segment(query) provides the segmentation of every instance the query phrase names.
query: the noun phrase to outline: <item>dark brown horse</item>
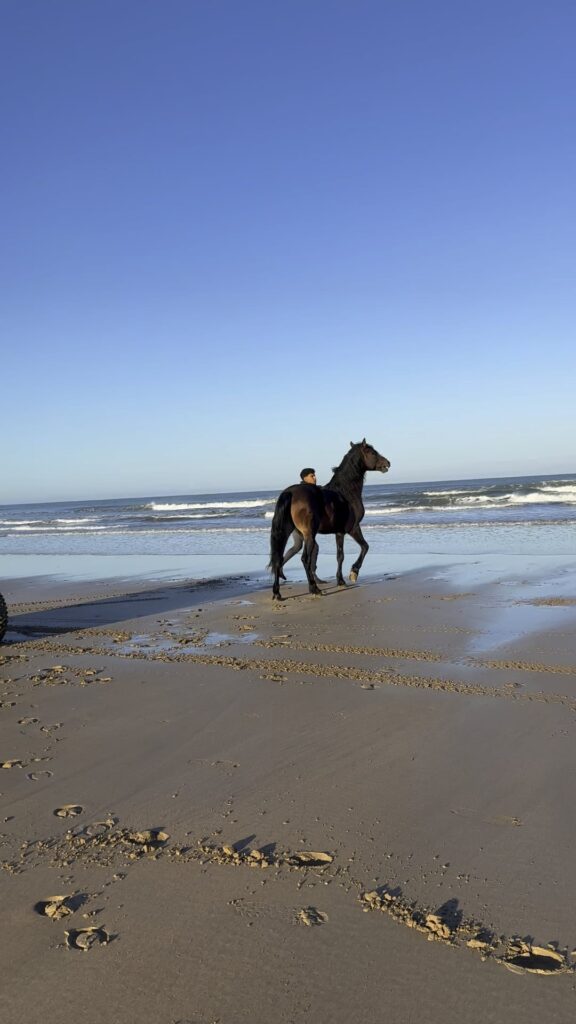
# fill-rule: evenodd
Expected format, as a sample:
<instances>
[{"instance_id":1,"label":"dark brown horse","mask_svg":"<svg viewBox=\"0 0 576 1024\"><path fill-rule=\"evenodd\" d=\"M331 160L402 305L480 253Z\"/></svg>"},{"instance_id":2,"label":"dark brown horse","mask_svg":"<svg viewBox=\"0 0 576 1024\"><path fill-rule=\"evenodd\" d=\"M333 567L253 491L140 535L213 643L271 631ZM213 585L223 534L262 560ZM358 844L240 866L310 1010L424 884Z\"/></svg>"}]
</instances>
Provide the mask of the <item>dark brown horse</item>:
<instances>
[{"instance_id":1,"label":"dark brown horse","mask_svg":"<svg viewBox=\"0 0 576 1024\"><path fill-rule=\"evenodd\" d=\"M280 585L286 543L293 531L297 530L302 539L304 550L302 557L308 580L310 593L321 594L315 574L318 551L317 534L336 534L337 568L336 581L339 586L345 586L342 570L344 555L344 535L349 534L360 546L361 552L350 573L350 580L355 583L369 547L359 526L364 514L362 492L365 473L370 470L388 472L390 461L380 454L364 440L358 443L353 443L338 467L334 468L332 479L323 487L303 483L287 488L278 498L271 526L271 554L269 566L274 575L273 599L281 600Z\"/></svg>"}]
</instances>

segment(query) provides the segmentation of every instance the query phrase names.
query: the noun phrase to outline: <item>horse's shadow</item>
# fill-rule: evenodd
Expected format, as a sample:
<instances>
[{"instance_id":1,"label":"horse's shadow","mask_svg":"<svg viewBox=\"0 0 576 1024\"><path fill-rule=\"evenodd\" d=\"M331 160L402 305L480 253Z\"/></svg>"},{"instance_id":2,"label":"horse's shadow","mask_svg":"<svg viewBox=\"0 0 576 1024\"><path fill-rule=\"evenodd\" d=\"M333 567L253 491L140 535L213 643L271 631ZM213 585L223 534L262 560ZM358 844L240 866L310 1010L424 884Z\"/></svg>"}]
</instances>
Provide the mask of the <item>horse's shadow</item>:
<instances>
[{"instance_id":1,"label":"horse's shadow","mask_svg":"<svg viewBox=\"0 0 576 1024\"><path fill-rule=\"evenodd\" d=\"M302 583L299 582L294 584L295 592L287 594L285 589L282 595L282 604L286 603L297 600L297 601L308 600L314 604L326 598L332 598L345 593L349 590L356 589L353 585L345 588L335 585L323 585L319 594L310 594L307 583Z\"/></svg>"},{"instance_id":2,"label":"horse's shadow","mask_svg":"<svg viewBox=\"0 0 576 1024\"><path fill-rule=\"evenodd\" d=\"M165 616L184 609L192 611L216 600L233 600L252 592L267 590L268 584L261 579L245 575L231 577L173 583L162 583L122 593L115 593L109 596L88 597L83 600L60 604L56 607L41 608L21 613L9 610L9 621L2 648L16 647L22 643L86 630L118 626L146 616ZM288 585L294 592L284 594L284 602L307 599L313 602L337 596L378 583L383 577L367 578L360 584L349 584L342 588L335 583L327 583L322 589L322 597L310 595L305 581L290 580ZM37 597L42 595L44 584L40 584ZM21 599L18 604L34 603ZM54 602L60 600L54 595ZM44 603L51 603L48 597Z\"/></svg>"},{"instance_id":3,"label":"horse's shadow","mask_svg":"<svg viewBox=\"0 0 576 1024\"><path fill-rule=\"evenodd\" d=\"M2 648L16 647L26 641L41 639L92 629L119 626L147 616L165 616L184 609L192 611L216 600L232 600L245 594L248 586L251 591L262 589L264 585L245 575L223 579L191 581L175 584L166 583L110 596L91 597L50 608L41 608L21 613L9 611L8 625ZM21 599L20 604L28 603Z\"/></svg>"},{"instance_id":4,"label":"horse's shadow","mask_svg":"<svg viewBox=\"0 0 576 1024\"><path fill-rule=\"evenodd\" d=\"M327 582L320 587L320 594L310 594L305 580L288 579L282 595L282 603L294 600L301 601L308 598L312 604L325 598L330 598L377 586L384 582L397 579L399 574L391 573L363 577L360 583L347 583L343 586L335 582ZM295 587L295 592L286 594L286 587Z\"/></svg>"}]
</instances>

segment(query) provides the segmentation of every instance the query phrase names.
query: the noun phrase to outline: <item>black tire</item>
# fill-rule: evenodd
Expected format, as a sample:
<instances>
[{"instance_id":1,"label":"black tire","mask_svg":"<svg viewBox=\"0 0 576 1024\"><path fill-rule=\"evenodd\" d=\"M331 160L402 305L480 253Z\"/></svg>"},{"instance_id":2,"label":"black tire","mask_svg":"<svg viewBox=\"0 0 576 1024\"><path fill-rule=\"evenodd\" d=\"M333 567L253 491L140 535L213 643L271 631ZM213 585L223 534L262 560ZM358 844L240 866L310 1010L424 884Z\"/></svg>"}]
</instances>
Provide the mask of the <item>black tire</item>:
<instances>
[{"instance_id":1,"label":"black tire","mask_svg":"<svg viewBox=\"0 0 576 1024\"><path fill-rule=\"evenodd\" d=\"M8 616L7 607L4 599L0 593L0 642L1 642L5 634L7 628L8 620Z\"/></svg>"}]
</instances>

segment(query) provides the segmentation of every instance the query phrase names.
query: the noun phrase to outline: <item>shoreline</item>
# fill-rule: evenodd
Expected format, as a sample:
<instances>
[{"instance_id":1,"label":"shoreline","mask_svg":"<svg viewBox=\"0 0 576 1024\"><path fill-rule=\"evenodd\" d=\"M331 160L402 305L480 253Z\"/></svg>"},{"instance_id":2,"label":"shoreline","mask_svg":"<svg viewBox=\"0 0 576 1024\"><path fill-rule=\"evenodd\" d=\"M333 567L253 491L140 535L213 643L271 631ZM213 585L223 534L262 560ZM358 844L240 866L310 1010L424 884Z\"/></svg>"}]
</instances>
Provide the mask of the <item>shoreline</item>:
<instances>
[{"instance_id":1,"label":"shoreline","mask_svg":"<svg viewBox=\"0 0 576 1024\"><path fill-rule=\"evenodd\" d=\"M520 560L511 576L507 566L458 558L383 576L365 575L359 585L341 590L329 584L322 600L309 596L301 580L286 585L281 605L251 577L197 580L4 580L1 589L10 602L11 624L0 654L2 745L2 884L3 901L0 1006L13 1024L72 1024L80 990L87 1024L106 1018L134 1024L145 1014L157 1022L351 1021L381 1024L383 1005L394 1024L407 1024L423 1014L435 1024L462 1020L462 991L466 991L466 1020L485 1023L487 996L515 1024L567 1018L573 1006L576 927L572 912L572 857L576 828L569 813L572 774L576 766L576 580L572 565L539 574L533 560ZM56 893L68 897L71 913L51 920L35 908ZM312 850L332 859L305 865L297 856ZM89 947L66 948L66 930ZM41 994L48 983L58 995L47 1005Z\"/></svg>"},{"instance_id":2,"label":"shoreline","mask_svg":"<svg viewBox=\"0 0 576 1024\"><path fill-rule=\"evenodd\" d=\"M255 580L267 581L271 578L267 568L267 552L246 554L209 553L201 554L80 554L70 553L0 554L0 581L13 581L24 578L50 578L55 582L97 580L129 580L133 579L175 581L203 578L227 578L244 574ZM520 571L535 574L548 565L555 572L576 572L576 554L562 551L525 549L521 547L517 550L485 551L453 549L449 551L400 551L371 549L362 570L361 579L376 579L394 573L452 566L484 566L493 574L504 575ZM335 556L331 545L320 551L318 564L327 579L333 578L335 570ZM290 582L305 581L305 573L297 556L284 567ZM353 560L354 550L349 548L345 565L345 576Z\"/></svg>"}]
</instances>

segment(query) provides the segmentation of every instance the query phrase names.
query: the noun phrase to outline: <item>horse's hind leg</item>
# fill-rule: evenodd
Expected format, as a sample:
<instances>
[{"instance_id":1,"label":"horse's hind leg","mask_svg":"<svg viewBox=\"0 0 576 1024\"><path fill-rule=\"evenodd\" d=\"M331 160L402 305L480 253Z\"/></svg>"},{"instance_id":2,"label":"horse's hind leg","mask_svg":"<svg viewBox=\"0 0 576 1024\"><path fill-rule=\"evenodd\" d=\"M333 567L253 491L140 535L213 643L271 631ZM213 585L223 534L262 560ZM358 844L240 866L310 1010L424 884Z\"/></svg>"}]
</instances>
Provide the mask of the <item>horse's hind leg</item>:
<instances>
[{"instance_id":1,"label":"horse's hind leg","mask_svg":"<svg viewBox=\"0 0 576 1024\"><path fill-rule=\"evenodd\" d=\"M282 568L280 571L280 577L285 580L287 580L282 570L284 565L301 550L303 543L303 538L300 532L296 530L293 531L292 536L294 541L293 545L284 556L282 563Z\"/></svg>"},{"instance_id":2,"label":"horse's hind leg","mask_svg":"<svg viewBox=\"0 0 576 1024\"><path fill-rule=\"evenodd\" d=\"M315 574L315 570L318 553L318 545L312 532L305 535L304 544L304 551L302 556L302 560L307 576L309 587L309 592L316 595L321 595L321 592L317 584Z\"/></svg>"},{"instance_id":3,"label":"horse's hind leg","mask_svg":"<svg viewBox=\"0 0 576 1024\"><path fill-rule=\"evenodd\" d=\"M294 544L288 551L284 557L282 567L286 564L288 560L295 556L302 548L304 541L300 531L295 530L292 536L294 539ZM319 551L318 545L316 543L316 552L314 560L313 570L314 577L317 584L323 584L325 581L319 578L316 571L316 563ZM282 570L280 573L280 578L286 580L286 579Z\"/></svg>"},{"instance_id":4,"label":"horse's hind leg","mask_svg":"<svg viewBox=\"0 0 576 1024\"><path fill-rule=\"evenodd\" d=\"M360 555L352 567L349 576L350 580L355 583L357 580L359 572L365 557L369 549L369 546L363 535L359 525L357 525L353 530L349 531L354 540L360 545L361 549Z\"/></svg>"},{"instance_id":5,"label":"horse's hind leg","mask_svg":"<svg viewBox=\"0 0 576 1024\"><path fill-rule=\"evenodd\" d=\"M286 558L282 558L282 551L290 533L288 532L281 544L280 551L278 552L279 556L275 561L273 570L274 574L273 589L273 600L283 600L280 591L280 579L285 581L286 579L282 570ZM299 533L297 535L300 540L300 548L302 544L302 539ZM299 546L296 550L300 550Z\"/></svg>"},{"instance_id":6,"label":"horse's hind leg","mask_svg":"<svg viewBox=\"0 0 576 1024\"><path fill-rule=\"evenodd\" d=\"M314 554L313 559L312 571L314 576L315 582L319 585L325 584L327 582L320 578L317 573L317 562L319 551L319 546L316 541Z\"/></svg>"},{"instance_id":7,"label":"horse's hind leg","mask_svg":"<svg viewBox=\"0 0 576 1024\"><path fill-rule=\"evenodd\" d=\"M273 586L273 600L282 600L279 582L281 577L284 578L282 571L283 559L286 543L290 535L294 530L290 504L291 500L291 492L283 492L277 502L272 523L270 539L270 558L269 567L274 575Z\"/></svg>"},{"instance_id":8,"label":"horse's hind leg","mask_svg":"<svg viewBox=\"0 0 576 1024\"><path fill-rule=\"evenodd\" d=\"M340 533L336 533L337 566L336 582L338 586L346 586L346 584L342 572L342 568L344 557L344 534Z\"/></svg>"}]
</instances>

